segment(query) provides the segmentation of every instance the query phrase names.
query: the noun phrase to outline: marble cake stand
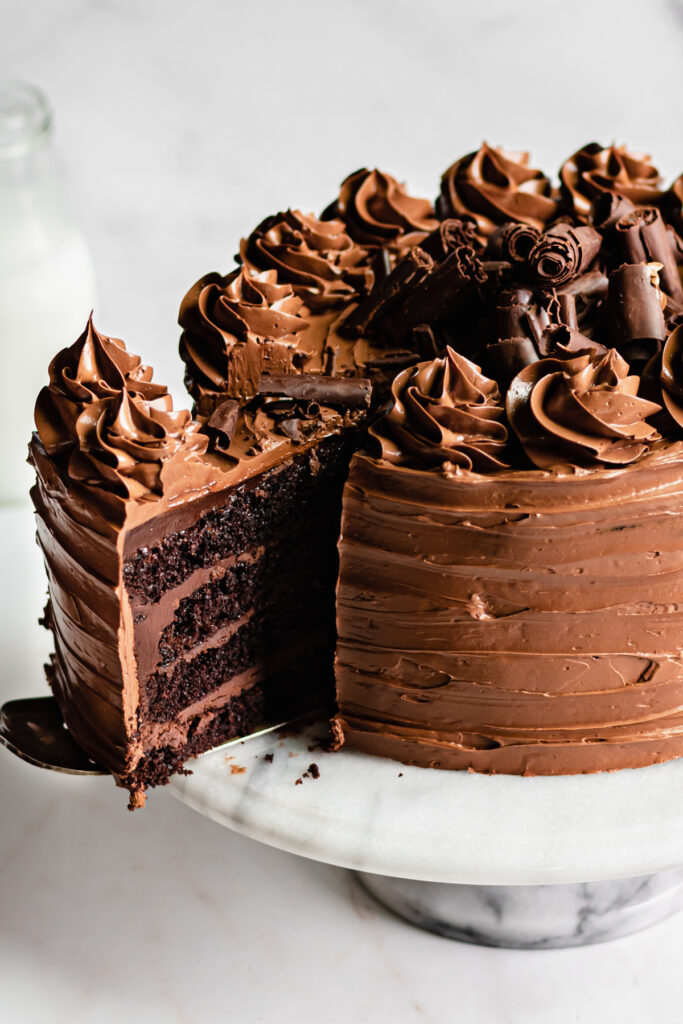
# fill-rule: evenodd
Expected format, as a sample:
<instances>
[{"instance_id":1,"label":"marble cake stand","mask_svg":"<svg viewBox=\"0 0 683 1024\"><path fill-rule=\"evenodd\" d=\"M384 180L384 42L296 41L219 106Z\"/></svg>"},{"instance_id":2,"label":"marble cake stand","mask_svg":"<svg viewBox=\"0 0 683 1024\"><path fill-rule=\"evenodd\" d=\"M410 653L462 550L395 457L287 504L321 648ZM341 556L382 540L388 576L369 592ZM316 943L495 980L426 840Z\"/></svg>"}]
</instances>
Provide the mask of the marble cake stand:
<instances>
[{"instance_id":1,"label":"marble cake stand","mask_svg":"<svg viewBox=\"0 0 683 1024\"><path fill-rule=\"evenodd\" d=\"M650 925L683 908L683 759L659 766L597 775L550 778L495 777L414 768L351 751L329 754L316 745L324 731L318 722L290 735L271 734L209 752L191 764L192 775L172 779L171 792L190 807L235 831L288 852L354 870L361 884L382 904L415 925L454 939L485 945L541 949L592 943L620 937ZM320 777L307 770L315 763Z\"/></svg>"}]
</instances>

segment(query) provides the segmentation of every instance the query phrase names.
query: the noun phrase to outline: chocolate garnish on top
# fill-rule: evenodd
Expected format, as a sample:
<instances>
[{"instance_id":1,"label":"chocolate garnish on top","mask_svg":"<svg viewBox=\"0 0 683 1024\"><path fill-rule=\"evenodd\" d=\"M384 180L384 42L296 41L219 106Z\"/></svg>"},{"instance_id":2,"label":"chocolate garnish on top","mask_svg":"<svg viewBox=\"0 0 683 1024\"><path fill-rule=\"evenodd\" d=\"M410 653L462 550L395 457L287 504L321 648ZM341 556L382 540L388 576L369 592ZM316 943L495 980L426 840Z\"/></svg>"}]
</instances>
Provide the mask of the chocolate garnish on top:
<instances>
[{"instance_id":1,"label":"chocolate garnish on top","mask_svg":"<svg viewBox=\"0 0 683 1024\"><path fill-rule=\"evenodd\" d=\"M614 230L622 260L630 264L658 262L661 266L659 274L663 290L677 302L683 301L683 290L672 248L671 239L659 210L652 207L641 207L635 209L618 219L614 225Z\"/></svg>"},{"instance_id":2,"label":"chocolate garnish on top","mask_svg":"<svg viewBox=\"0 0 683 1024\"><path fill-rule=\"evenodd\" d=\"M662 343L668 334L663 311L663 297L659 287L658 271L661 265L657 263L623 264L609 276L608 306L610 317L610 334L613 346L640 369L660 351Z\"/></svg>"},{"instance_id":3,"label":"chocolate garnish on top","mask_svg":"<svg viewBox=\"0 0 683 1024\"><path fill-rule=\"evenodd\" d=\"M576 227L564 223L560 223L546 231L538 240L529 253L528 262L531 274L544 286L554 287L567 283L588 270L600 251L603 237L596 230L588 226Z\"/></svg>"},{"instance_id":4,"label":"chocolate garnish on top","mask_svg":"<svg viewBox=\"0 0 683 1024\"><path fill-rule=\"evenodd\" d=\"M604 147L597 143L589 143L577 151L564 162L560 170L561 190L565 205L580 221L593 222L595 205L603 193L614 193L636 204L654 205L661 195L659 171L652 164L648 155L632 153L623 146Z\"/></svg>"}]
</instances>

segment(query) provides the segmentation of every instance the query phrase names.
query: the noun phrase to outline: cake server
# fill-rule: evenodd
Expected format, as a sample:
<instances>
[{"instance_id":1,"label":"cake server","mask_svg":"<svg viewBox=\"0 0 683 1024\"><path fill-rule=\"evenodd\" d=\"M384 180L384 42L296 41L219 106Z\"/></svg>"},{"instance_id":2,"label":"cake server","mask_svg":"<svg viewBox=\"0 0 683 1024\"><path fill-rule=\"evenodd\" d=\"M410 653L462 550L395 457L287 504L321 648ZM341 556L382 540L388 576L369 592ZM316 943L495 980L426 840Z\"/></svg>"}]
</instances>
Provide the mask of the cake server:
<instances>
[{"instance_id":1,"label":"cake server","mask_svg":"<svg viewBox=\"0 0 683 1024\"><path fill-rule=\"evenodd\" d=\"M0 743L20 758L38 767L70 774L95 776L111 774L91 759L76 743L64 725L60 707L53 696L9 700L0 707ZM320 712L316 710L285 721L267 724L250 734L227 741L214 749L220 749L280 730L285 730Z\"/></svg>"}]
</instances>

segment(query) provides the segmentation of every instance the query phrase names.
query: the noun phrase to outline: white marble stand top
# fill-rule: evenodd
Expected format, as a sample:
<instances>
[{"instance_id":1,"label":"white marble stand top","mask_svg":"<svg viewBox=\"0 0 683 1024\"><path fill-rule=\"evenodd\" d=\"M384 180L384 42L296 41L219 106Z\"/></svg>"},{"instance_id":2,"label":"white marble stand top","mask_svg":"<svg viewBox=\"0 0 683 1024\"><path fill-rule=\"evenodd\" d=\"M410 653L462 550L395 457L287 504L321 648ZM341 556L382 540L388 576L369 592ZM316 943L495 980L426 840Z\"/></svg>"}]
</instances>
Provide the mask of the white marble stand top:
<instances>
[{"instance_id":1,"label":"white marble stand top","mask_svg":"<svg viewBox=\"0 0 683 1024\"><path fill-rule=\"evenodd\" d=\"M353 751L326 752L314 746L324 730L309 726L290 736L268 735L207 753L191 763L193 775L175 777L170 784L175 795L199 812L236 831L289 852L329 863L371 872L428 881L482 884L529 884L595 881L650 873L683 864L683 760L641 769L570 777L525 778L423 769ZM304 774L313 762L321 773L317 779Z\"/></svg>"}]
</instances>

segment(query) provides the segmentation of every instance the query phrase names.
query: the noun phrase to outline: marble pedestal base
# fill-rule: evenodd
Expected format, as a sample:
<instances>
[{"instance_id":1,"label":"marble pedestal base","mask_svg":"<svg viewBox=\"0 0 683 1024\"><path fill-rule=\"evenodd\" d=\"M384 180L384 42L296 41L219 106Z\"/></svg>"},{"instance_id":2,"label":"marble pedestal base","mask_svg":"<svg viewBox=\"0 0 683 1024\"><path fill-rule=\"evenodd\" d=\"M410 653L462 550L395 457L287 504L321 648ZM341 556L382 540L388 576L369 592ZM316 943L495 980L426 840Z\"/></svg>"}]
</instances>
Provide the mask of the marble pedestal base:
<instances>
[{"instance_id":1,"label":"marble pedestal base","mask_svg":"<svg viewBox=\"0 0 683 1024\"><path fill-rule=\"evenodd\" d=\"M683 909L683 868L638 877L588 883L511 886L447 884L415 881L359 872L355 873L362 886L381 904L412 924L445 937L478 945L525 949L550 949L609 941L643 929Z\"/></svg>"}]
</instances>

